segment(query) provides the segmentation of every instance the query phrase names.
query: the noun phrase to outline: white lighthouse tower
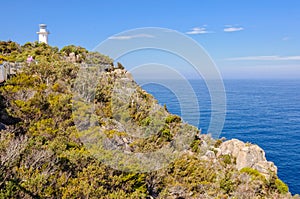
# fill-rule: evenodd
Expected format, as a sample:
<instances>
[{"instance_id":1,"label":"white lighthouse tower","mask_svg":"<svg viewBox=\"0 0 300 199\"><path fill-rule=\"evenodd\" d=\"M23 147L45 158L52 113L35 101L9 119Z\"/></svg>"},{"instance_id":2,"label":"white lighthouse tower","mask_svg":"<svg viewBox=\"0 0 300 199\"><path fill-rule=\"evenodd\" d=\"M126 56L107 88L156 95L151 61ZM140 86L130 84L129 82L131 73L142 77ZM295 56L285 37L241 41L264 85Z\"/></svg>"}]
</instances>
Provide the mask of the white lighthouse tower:
<instances>
[{"instance_id":1,"label":"white lighthouse tower","mask_svg":"<svg viewBox=\"0 0 300 199\"><path fill-rule=\"evenodd\" d=\"M50 33L47 29L46 30L47 26L46 24L39 24L40 29L38 33L37 31L37 33L39 37L39 41L40 43L42 42L48 44L48 34L50 34Z\"/></svg>"}]
</instances>

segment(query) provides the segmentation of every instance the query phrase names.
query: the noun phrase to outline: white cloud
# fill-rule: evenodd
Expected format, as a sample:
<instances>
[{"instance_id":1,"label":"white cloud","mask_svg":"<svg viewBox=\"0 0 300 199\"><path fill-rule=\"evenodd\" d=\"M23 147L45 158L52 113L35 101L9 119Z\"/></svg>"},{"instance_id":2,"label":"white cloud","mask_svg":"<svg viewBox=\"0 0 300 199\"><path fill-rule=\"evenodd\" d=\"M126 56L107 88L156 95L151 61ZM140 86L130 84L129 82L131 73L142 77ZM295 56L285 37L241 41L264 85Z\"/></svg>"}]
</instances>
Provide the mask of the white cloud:
<instances>
[{"instance_id":1,"label":"white cloud","mask_svg":"<svg viewBox=\"0 0 300 199\"><path fill-rule=\"evenodd\" d=\"M198 34L202 34L213 33L211 31L207 31L205 27L195 27L190 31L186 32L186 34L194 35Z\"/></svg>"},{"instance_id":2,"label":"white cloud","mask_svg":"<svg viewBox=\"0 0 300 199\"><path fill-rule=\"evenodd\" d=\"M278 56L274 55L276 56L254 56L240 57L228 58L225 60L234 61L241 61L245 60L252 61L300 61L300 55L298 56Z\"/></svg>"},{"instance_id":3,"label":"white cloud","mask_svg":"<svg viewBox=\"0 0 300 199\"><path fill-rule=\"evenodd\" d=\"M245 29L242 27L235 27L231 25L225 25L225 26L224 30L223 28L224 32L232 32L241 31Z\"/></svg>"},{"instance_id":4,"label":"white cloud","mask_svg":"<svg viewBox=\"0 0 300 199\"><path fill-rule=\"evenodd\" d=\"M138 34L134 35L121 35L109 37L109 39L122 40L126 40L138 38L154 38L155 36L148 34Z\"/></svg>"}]
</instances>

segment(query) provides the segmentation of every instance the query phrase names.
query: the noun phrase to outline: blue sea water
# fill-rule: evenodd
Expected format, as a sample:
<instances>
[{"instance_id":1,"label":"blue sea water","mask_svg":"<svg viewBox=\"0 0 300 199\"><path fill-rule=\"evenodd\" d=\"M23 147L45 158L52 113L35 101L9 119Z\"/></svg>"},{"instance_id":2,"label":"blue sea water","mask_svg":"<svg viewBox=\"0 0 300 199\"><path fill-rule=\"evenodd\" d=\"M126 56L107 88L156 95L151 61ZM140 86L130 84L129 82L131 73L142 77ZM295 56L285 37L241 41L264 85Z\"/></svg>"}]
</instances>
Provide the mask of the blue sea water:
<instances>
[{"instance_id":1,"label":"blue sea water","mask_svg":"<svg viewBox=\"0 0 300 199\"><path fill-rule=\"evenodd\" d=\"M300 80L224 80L227 102L226 118L223 130L220 136L227 139L236 138L246 142L257 144L265 151L266 157L269 161L273 161L278 168L278 177L287 183L292 194L300 193L300 148L298 145L300 142ZM177 100L178 93L174 93L162 85L158 85L153 83L144 85L143 88L155 96L161 105L166 104L168 109L172 113L181 115L181 107L187 107L188 115L184 120L189 123L194 125L199 122L198 128L201 128L203 133L206 133L209 125L211 114L211 106L210 95L203 80L189 80L198 99L199 104L200 116L199 121L195 120L198 110L195 109L195 104L188 104L191 106L187 106L183 103L189 103L190 93L184 90L180 91L180 95L184 95L186 100ZM180 87L181 82L177 82L177 80L172 80L172 84L176 84Z\"/></svg>"}]
</instances>

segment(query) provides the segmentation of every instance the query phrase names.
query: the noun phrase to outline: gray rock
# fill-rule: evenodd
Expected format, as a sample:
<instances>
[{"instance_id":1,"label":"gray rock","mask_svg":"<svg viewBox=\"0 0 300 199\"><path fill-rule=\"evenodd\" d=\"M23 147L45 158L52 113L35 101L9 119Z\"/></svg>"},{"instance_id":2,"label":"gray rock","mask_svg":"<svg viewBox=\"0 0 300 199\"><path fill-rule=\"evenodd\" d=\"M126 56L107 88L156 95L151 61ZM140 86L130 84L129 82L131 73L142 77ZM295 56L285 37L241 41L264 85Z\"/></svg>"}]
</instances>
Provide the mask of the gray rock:
<instances>
[{"instance_id":1,"label":"gray rock","mask_svg":"<svg viewBox=\"0 0 300 199\"><path fill-rule=\"evenodd\" d=\"M206 156L210 159L214 159L215 157L215 153L212 151L208 150L205 155Z\"/></svg>"},{"instance_id":2,"label":"gray rock","mask_svg":"<svg viewBox=\"0 0 300 199\"><path fill-rule=\"evenodd\" d=\"M118 136L114 136L113 140L114 140L118 147L119 146L124 146L125 144L123 140L123 139Z\"/></svg>"}]
</instances>

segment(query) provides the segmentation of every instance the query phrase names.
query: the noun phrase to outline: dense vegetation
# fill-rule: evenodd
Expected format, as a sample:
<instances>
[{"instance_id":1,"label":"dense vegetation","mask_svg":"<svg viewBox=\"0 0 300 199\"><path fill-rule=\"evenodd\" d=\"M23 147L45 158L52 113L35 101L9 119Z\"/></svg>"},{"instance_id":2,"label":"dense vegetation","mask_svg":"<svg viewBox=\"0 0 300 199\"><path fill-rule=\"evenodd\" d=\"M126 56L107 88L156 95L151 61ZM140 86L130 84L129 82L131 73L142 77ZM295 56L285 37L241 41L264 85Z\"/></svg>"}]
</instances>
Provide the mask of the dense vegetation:
<instances>
[{"instance_id":1,"label":"dense vegetation","mask_svg":"<svg viewBox=\"0 0 300 199\"><path fill-rule=\"evenodd\" d=\"M274 174L268 179L257 171L251 168L245 168L239 171L234 167L235 161L231 156L222 156L213 160L201 158L207 150L217 148L222 141L216 141L205 135L199 135L197 129L182 123L180 117L171 114L163 107L159 106L154 98L137 86L120 63L115 68L112 60L108 57L95 52L89 52L82 47L66 46L60 50L42 43L27 43L21 46L13 42L0 42L0 61L17 62L22 62L24 66L18 74L7 81L4 86L0 88L1 123L5 124L6 128L0 131L0 198L179 198L289 198L288 187ZM96 119L99 124L100 131L111 143L118 143L119 149L130 154L151 151L170 146L187 131L193 135L191 143L175 160L170 162L163 168L149 172L132 172L132 170L140 171L144 168L127 168L119 170L114 169L100 161L102 157L95 156L91 148L87 147L82 140L82 134L77 127L84 124L85 120L78 121L78 115L74 115L74 91L80 91L79 85L90 84L88 79L83 77L76 78L81 66L93 72L92 66L97 66L99 78L94 96L87 87L83 89L86 93L81 93L81 97L92 101L95 106ZM112 91L119 84L124 82L135 93L134 98L130 98L129 102L120 100L130 89L121 91L119 97ZM137 129L142 129L150 126L159 127L155 133L150 135L146 138L138 138L133 135ZM28 55L33 56L35 62L25 63ZM112 100L119 105L112 108ZM90 107L80 106L84 109ZM86 118L82 115L79 119Z\"/></svg>"}]
</instances>

